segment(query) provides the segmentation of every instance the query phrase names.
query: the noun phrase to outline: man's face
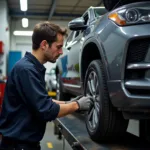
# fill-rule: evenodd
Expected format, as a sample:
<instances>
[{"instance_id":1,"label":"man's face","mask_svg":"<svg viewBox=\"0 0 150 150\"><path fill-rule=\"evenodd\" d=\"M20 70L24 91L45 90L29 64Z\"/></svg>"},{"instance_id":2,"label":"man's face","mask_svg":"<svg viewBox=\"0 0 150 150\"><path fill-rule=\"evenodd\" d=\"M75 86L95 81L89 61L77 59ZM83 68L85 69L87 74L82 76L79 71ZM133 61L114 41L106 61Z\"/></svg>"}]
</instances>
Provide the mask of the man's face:
<instances>
[{"instance_id":1,"label":"man's face","mask_svg":"<svg viewBox=\"0 0 150 150\"><path fill-rule=\"evenodd\" d=\"M55 63L58 58L61 54L63 54L62 48L64 39L63 35L59 34L57 36L57 42L56 40L53 44L52 42L52 45L45 49L44 54L46 61L48 61L54 63Z\"/></svg>"}]
</instances>

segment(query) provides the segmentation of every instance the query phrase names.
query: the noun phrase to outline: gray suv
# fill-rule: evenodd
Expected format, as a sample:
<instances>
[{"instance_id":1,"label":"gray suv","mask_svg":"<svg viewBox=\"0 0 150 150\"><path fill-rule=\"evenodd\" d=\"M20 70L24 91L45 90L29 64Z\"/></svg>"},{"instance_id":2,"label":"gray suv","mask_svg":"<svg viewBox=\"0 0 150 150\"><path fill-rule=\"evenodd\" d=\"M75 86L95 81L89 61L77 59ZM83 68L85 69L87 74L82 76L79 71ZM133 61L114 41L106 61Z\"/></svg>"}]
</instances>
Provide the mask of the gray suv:
<instances>
[{"instance_id":1,"label":"gray suv","mask_svg":"<svg viewBox=\"0 0 150 150\"><path fill-rule=\"evenodd\" d=\"M122 136L126 131L129 119L149 119L150 117L150 56L150 2L138 2L135 3L124 5L117 8L102 15L101 14L103 10L99 7L90 7L82 16L71 21L68 25L72 31L65 42L63 49L64 54L58 59L56 67L57 83L57 98L61 100L68 100L73 96L81 95L82 94L90 96L95 105L91 108L86 116L86 126L89 134L93 140L104 140L116 136Z\"/></svg>"}]
</instances>

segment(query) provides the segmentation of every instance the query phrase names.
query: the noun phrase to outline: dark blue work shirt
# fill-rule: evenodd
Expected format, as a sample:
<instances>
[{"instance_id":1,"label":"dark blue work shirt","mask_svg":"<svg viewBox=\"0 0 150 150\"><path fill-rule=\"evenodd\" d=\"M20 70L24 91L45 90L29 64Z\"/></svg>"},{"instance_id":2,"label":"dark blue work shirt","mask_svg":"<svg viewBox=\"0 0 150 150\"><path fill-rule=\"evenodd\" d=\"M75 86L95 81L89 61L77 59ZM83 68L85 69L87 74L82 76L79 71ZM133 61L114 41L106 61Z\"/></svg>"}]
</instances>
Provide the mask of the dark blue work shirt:
<instances>
[{"instance_id":1,"label":"dark blue work shirt","mask_svg":"<svg viewBox=\"0 0 150 150\"><path fill-rule=\"evenodd\" d=\"M59 112L60 106L52 101L52 98L48 96L47 92L45 89L45 83L44 79L45 73L45 68L32 54L27 52L23 58L15 64L8 78L6 85L5 92L0 119L0 132L3 136L13 138L17 140L21 140L33 142L39 142L43 137L45 131L46 123L46 122L54 120L57 116Z\"/></svg>"}]
</instances>

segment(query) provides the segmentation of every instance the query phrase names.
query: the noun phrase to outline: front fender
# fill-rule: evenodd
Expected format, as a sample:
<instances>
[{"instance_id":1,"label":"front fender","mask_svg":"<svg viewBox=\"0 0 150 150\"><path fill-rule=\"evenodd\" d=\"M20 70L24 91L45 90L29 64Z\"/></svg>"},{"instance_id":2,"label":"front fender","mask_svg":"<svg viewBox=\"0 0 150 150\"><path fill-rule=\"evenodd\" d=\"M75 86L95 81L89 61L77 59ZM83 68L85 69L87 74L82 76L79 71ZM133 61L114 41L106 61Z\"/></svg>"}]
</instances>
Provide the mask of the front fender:
<instances>
[{"instance_id":1,"label":"front fender","mask_svg":"<svg viewBox=\"0 0 150 150\"><path fill-rule=\"evenodd\" d=\"M91 43L94 43L97 47L99 51L99 53L101 57L102 58L100 58L102 62L104 67L104 72L105 70L107 81L109 78L108 66L107 68L108 64L107 59L106 57L105 52L103 45L100 41L96 40L98 39L96 35L95 37L91 37L87 39L84 43L82 47L81 54L80 59L79 57L80 72L81 82L83 82L83 77L84 79L83 75L83 71L82 64L84 50L86 50L86 46Z\"/></svg>"}]
</instances>

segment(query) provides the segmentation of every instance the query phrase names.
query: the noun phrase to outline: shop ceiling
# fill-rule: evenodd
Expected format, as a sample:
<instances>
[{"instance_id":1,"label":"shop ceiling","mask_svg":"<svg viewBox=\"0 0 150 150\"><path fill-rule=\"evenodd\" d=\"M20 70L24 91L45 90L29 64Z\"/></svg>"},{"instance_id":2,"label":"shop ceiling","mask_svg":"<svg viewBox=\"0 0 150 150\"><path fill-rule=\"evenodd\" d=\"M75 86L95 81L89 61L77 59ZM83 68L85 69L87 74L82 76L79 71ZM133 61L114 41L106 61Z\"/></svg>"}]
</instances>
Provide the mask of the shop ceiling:
<instances>
[{"instance_id":1,"label":"shop ceiling","mask_svg":"<svg viewBox=\"0 0 150 150\"><path fill-rule=\"evenodd\" d=\"M103 6L102 0L28 0L28 10L25 12L21 11L20 8L20 0L7 0L8 6L9 14L11 17L20 18L25 17L34 19L39 18L39 19L54 20L70 20L77 17L80 17L90 6L94 6L98 7L99 6ZM106 9L102 9L102 14L104 14L105 10Z\"/></svg>"}]
</instances>

